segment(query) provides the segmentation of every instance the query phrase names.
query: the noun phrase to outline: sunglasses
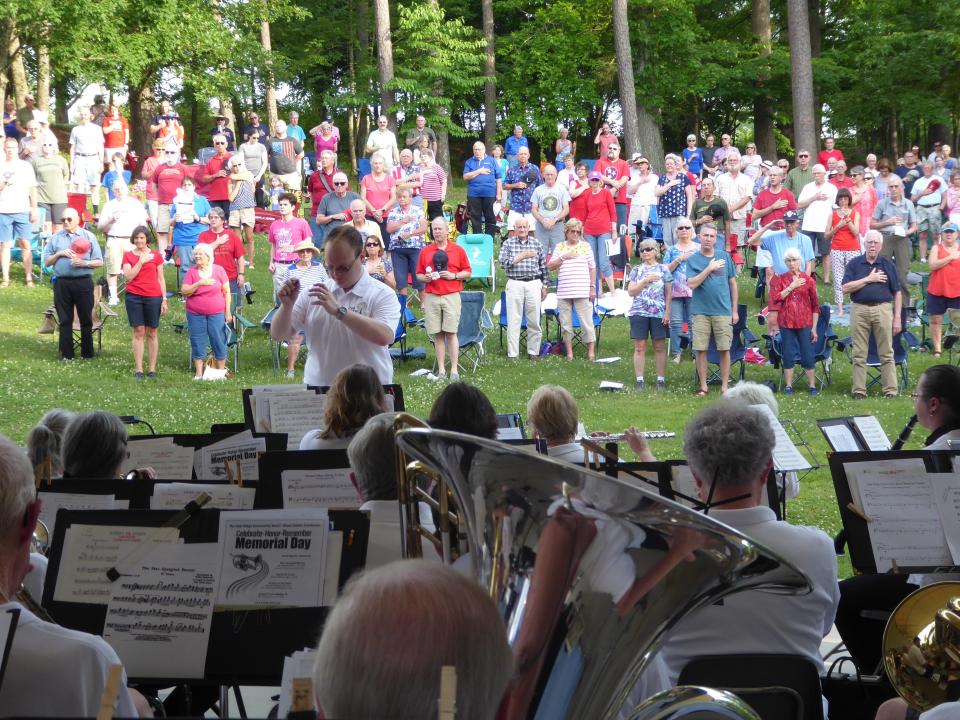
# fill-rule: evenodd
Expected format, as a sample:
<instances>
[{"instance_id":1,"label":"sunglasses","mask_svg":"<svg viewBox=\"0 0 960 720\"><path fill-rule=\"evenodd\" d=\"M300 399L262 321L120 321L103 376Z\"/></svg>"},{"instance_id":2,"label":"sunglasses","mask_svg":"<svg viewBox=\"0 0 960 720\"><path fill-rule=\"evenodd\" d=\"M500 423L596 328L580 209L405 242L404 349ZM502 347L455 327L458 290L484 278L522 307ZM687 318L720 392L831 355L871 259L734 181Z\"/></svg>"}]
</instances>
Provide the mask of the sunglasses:
<instances>
[{"instance_id":1,"label":"sunglasses","mask_svg":"<svg viewBox=\"0 0 960 720\"><path fill-rule=\"evenodd\" d=\"M345 182L335 182L332 184L336 187L340 187L345 186L349 183Z\"/></svg>"},{"instance_id":2,"label":"sunglasses","mask_svg":"<svg viewBox=\"0 0 960 720\"><path fill-rule=\"evenodd\" d=\"M220 145L225 145L228 143L224 142L219 142L219 141L214 143L215 146Z\"/></svg>"},{"instance_id":3,"label":"sunglasses","mask_svg":"<svg viewBox=\"0 0 960 720\"><path fill-rule=\"evenodd\" d=\"M378 242L367 242L366 244L365 242L365 247L380 247L380 243Z\"/></svg>"},{"instance_id":4,"label":"sunglasses","mask_svg":"<svg viewBox=\"0 0 960 720\"><path fill-rule=\"evenodd\" d=\"M73 223L78 221L78 218L74 217L63 217L62 220L65 223Z\"/></svg>"},{"instance_id":5,"label":"sunglasses","mask_svg":"<svg viewBox=\"0 0 960 720\"><path fill-rule=\"evenodd\" d=\"M648 247L646 248L642 248L641 247L640 252L651 252L655 251L655 248L652 248Z\"/></svg>"}]
</instances>

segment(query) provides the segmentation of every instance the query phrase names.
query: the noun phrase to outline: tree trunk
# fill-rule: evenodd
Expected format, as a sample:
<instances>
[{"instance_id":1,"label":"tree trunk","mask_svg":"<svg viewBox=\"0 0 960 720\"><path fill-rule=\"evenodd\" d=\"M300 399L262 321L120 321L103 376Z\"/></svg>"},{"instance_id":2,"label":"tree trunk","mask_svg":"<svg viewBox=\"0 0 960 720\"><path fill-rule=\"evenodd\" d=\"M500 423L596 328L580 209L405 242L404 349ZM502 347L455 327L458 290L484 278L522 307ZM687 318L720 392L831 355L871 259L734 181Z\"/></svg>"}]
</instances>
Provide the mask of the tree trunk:
<instances>
[{"instance_id":1,"label":"tree trunk","mask_svg":"<svg viewBox=\"0 0 960 720\"><path fill-rule=\"evenodd\" d=\"M823 6L820 0L808 0L808 21L810 29L811 58L820 58L822 51L823 19ZM814 104L815 130L818 141L823 136L822 127L822 105L816 102L817 93L815 85L813 90Z\"/></svg>"},{"instance_id":2,"label":"tree trunk","mask_svg":"<svg viewBox=\"0 0 960 720\"><path fill-rule=\"evenodd\" d=\"M58 124L66 124L68 121L68 98L69 94L68 85L68 79L65 73L57 72L53 77L53 86L55 102L54 121Z\"/></svg>"},{"instance_id":3,"label":"tree trunk","mask_svg":"<svg viewBox=\"0 0 960 720\"><path fill-rule=\"evenodd\" d=\"M0 20L0 108L6 102L8 86L8 76L6 70L9 63L9 54L11 46L11 38L13 30L13 25L11 20Z\"/></svg>"},{"instance_id":4,"label":"tree trunk","mask_svg":"<svg viewBox=\"0 0 960 720\"><path fill-rule=\"evenodd\" d=\"M794 145L797 150L807 150L815 155L819 146L817 141L810 39L810 29L807 16L807 0L787 0L791 71L791 79L794 126Z\"/></svg>"},{"instance_id":5,"label":"tree trunk","mask_svg":"<svg viewBox=\"0 0 960 720\"><path fill-rule=\"evenodd\" d=\"M622 156L629 157L632 153L641 151L638 115L634 81L629 22L627 11L627 0L613 0L612 20L613 24L613 37L618 73L618 82L623 121L623 131L625 147Z\"/></svg>"},{"instance_id":6,"label":"tree trunk","mask_svg":"<svg viewBox=\"0 0 960 720\"><path fill-rule=\"evenodd\" d=\"M393 91L390 86L394 77L389 0L374 0L378 69L378 75L380 87L380 95L381 113L388 118L388 126L393 132L397 130L396 114L393 108L395 100Z\"/></svg>"},{"instance_id":7,"label":"tree trunk","mask_svg":"<svg viewBox=\"0 0 960 720\"><path fill-rule=\"evenodd\" d=\"M50 102L50 59L48 43L49 39L49 28L44 28L37 47L37 107L42 110L49 112Z\"/></svg>"},{"instance_id":8,"label":"tree trunk","mask_svg":"<svg viewBox=\"0 0 960 720\"><path fill-rule=\"evenodd\" d=\"M227 126L235 131L236 143L239 144L243 142L242 133L242 128L237 123L237 119L231 99L227 97L222 96L218 98L219 113L227 118Z\"/></svg>"},{"instance_id":9,"label":"tree trunk","mask_svg":"<svg viewBox=\"0 0 960 720\"><path fill-rule=\"evenodd\" d=\"M894 167L899 153L898 147L899 145L899 136L898 132L899 122L896 112L892 111L890 116L889 123L890 127L889 144L888 150L892 156L890 160Z\"/></svg>"},{"instance_id":10,"label":"tree trunk","mask_svg":"<svg viewBox=\"0 0 960 720\"><path fill-rule=\"evenodd\" d=\"M277 107L275 83L272 61L272 49L270 23L268 17L268 10L265 3L264 10L264 16L261 22L261 43L266 56L264 81L265 87L265 99L268 124L271 134L276 123L279 118Z\"/></svg>"},{"instance_id":11,"label":"tree trunk","mask_svg":"<svg viewBox=\"0 0 960 720\"><path fill-rule=\"evenodd\" d=\"M486 78L484 85L484 137L485 143L489 149L495 142L497 120L496 113L497 96L496 89L495 28L493 10L493 0L481 0L483 31L486 45L484 71Z\"/></svg>"},{"instance_id":12,"label":"tree trunk","mask_svg":"<svg viewBox=\"0 0 960 720\"><path fill-rule=\"evenodd\" d=\"M663 172L663 162L664 152L659 108L648 108L642 104L637 104L636 109L639 147L643 149L644 155L650 159L651 165L658 173Z\"/></svg>"},{"instance_id":13,"label":"tree trunk","mask_svg":"<svg viewBox=\"0 0 960 720\"><path fill-rule=\"evenodd\" d=\"M769 80L769 73L763 70L757 80L759 94L754 103L754 141L757 147L757 152L763 157L775 162L777 153L774 131L772 103L766 85ZM760 58L765 61L772 51L772 39L770 9L770 0L752 0L752 29L756 40L760 48Z\"/></svg>"},{"instance_id":14,"label":"tree trunk","mask_svg":"<svg viewBox=\"0 0 960 720\"><path fill-rule=\"evenodd\" d=\"M355 77L367 63L370 59L369 8L369 0L358 0L356 16L357 38L357 53L353 72ZM358 158L363 157L363 150L368 132L368 113L365 107L359 105L351 110L354 121L350 152L354 171L358 170ZM356 97L360 89L355 82L353 95ZM371 90L370 84L364 84L363 93Z\"/></svg>"},{"instance_id":15,"label":"tree trunk","mask_svg":"<svg viewBox=\"0 0 960 720\"><path fill-rule=\"evenodd\" d=\"M199 137L198 128L199 120L199 107L195 90L191 88L189 91L190 130L188 141L188 146L196 153L200 146L198 141ZM211 136L204 134L205 138L210 138Z\"/></svg>"},{"instance_id":16,"label":"tree trunk","mask_svg":"<svg viewBox=\"0 0 960 720\"><path fill-rule=\"evenodd\" d=\"M16 98L17 107L24 105L24 99L30 92L23 57L23 51L15 21L11 21L12 25L11 30L9 49L10 59L10 74L13 87L13 93Z\"/></svg>"},{"instance_id":17,"label":"tree trunk","mask_svg":"<svg viewBox=\"0 0 960 720\"><path fill-rule=\"evenodd\" d=\"M149 76L138 86L128 85L128 100L130 112L130 122L131 144L141 158L145 158L152 155L152 135L150 131L150 125L154 110L154 95Z\"/></svg>"}]
</instances>

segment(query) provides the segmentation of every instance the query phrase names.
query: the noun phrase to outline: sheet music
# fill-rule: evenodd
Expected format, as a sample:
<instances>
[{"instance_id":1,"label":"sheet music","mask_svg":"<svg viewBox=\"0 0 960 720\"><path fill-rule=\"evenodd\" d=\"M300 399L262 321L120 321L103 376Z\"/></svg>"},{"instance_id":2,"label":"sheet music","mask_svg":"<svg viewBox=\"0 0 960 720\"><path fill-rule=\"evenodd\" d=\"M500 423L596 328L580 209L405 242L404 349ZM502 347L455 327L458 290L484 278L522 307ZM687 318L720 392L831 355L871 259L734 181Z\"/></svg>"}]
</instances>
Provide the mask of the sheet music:
<instances>
[{"instance_id":1,"label":"sheet music","mask_svg":"<svg viewBox=\"0 0 960 720\"><path fill-rule=\"evenodd\" d=\"M129 676L141 677L203 679L217 585L216 567L218 552L218 543L167 545L152 552L137 574L123 577L112 583L102 637L116 650Z\"/></svg>"},{"instance_id":2,"label":"sheet music","mask_svg":"<svg viewBox=\"0 0 960 720\"><path fill-rule=\"evenodd\" d=\"M936 505L951 556L955 565L960 565L960 484L955 473L929 473L928 477L933 493Z\"/></svg>"},{"instance_id":3,"label":"sheet music","mask_svg":"<svg viewBox=\"0 0 960 720\"><path fill-rule=\"evenodd\" d=\"M158 544L179 542L179 532L172 528L126 527L75 524L66 530L54 595L55 601L96 604L108 604L111 594L111 583L107 576L107 571L117 566L138 550L154 549Z\"/></svg>"},{"instance_id":4,"label":"sheet music","mask_svg":"<svg viewBox=\"0 0 960 720\"><path fill-rule=\"evenodd\" d=\"M773 459L776 471L794 471L810 469L811 465L799 451L770 407L764 404L751 405L751 407L758 409L768 418L775 435L775 445L773 451Z\"/></svg>"},{"instance_id":5,"label":"sheet music","mask_svg":"<svg viewBox=\"0 0 960 720\"><path fill-rule=\"evenodd\" d=\"M202 493L207 493L211 499L205 507L210 508L241 510L248 510L253 508L256 489L241 487L234 485L221 485L197 483L158 483L154 487L150 503L150 510L180 510Z\"/></svg>"},{"instance_id":6,"label":"sheet music","mask_svg":"<svg viewBox=\"0 0 960 720\"><path fill-rule=\"evenodd\" d=\"M301 385L272 385L254 387L249 397L256 430L260 432L276 432L271 429L270 403L273 398L284 396L294 396L306 394L316 395L316 392ZM292 447L289 443L287 447Z\"/></svg>"},{"instance_id":7,"label":"sheet music","mask_svg":"<svg viewBox=\"0 0 960 720\"><path fill-rule=\"evenodd\" d=\"M838 424L834 425L825 425L820 427L832 449L837 452L855 452L861 450L853 433L846 424Z\"/></svg>"},{"instance_id":8,"label":"sheet music","mask_svg":"<svg viewBox=\"0 0 960 720\"><path fill-rule=\"evenodd\" d=\"M316 658L316 651L305 648L301 651L297 651L285 658L283 667L280 694L278 708L278 716L286 718L293 703L293 680L300 678L313 678L313 668ZM314 709L317 710L316 705L314 697Z\"/></svg>"},{"instance_id":9,"label":"sheet music","mask_svg":"<svg viewBox=\"0 0 960 720\"><path fill-rule=\"evenodd\" d=\"M219 586L216 605L224 608L247 607L319 607L322 603L325 573L328 515L325 509L267 510L235 512L221 512L219 532L220 543Z\"/></svg>"},{"instance_id":10,"label":"sheet music","mask_svg":"<svg viewBox=\"0 0 960 720\"><path fill-rule=\"evenodd\" d=\"M266 437L254 438L250 429L196 450L199 461L197 480L224 480L228 479L224 461L228 462L232 473L236 476L236 463L240 462L240 473L243 480L255 481L259 480L259 454L266 452Z\"/></svg>"},{"instance_id":11,"label":"sheet music","mask_svg":"<svg viewBox=\"0 0 960 720\"><path fill-rule=\"evenodd\" d=\"M170 437L155 438L151 437L141 438L130 438L127 448L128 457L121 469L124 474L138 467L151 467L155 469L159 478L168 479L182 479L187 480L192 477L194 448L187 446L181 446L174 443L174 439Z\"/></svg>"},{"instance_id":12,"label":"sheet music","mask_svg":"<svg viewBox=\"0 0 960 720\"><path fill-rule=\"evenodd\" d=\"M324 582L321 603L325 607L332 607L337 599L338 591L339 577L344 539L342 531L330 530L327 537L326 562Z\"/></svg>"},{"instance_id":13,"label":"sheet music","mask_svg":"<svg viewBox=\"0 0 960 720\"><path fill-rule=\"evenodd\" d=\"M497 430L497 440L519 439L523 439L521 428L515 426L513 427L499 427Z\"/></svg>"},{"instance_id":14,"label":"sheet music","mask_svg":"<svg viewBox=\"0 0 960 720\"><path fill-rule=\"evenodd\" d=\"M301 508L306 507L319 508L358 509L362 503L358 492L350 478L351 468L336 468L334 469L312 469L308 470L290 469L281 472L281 480L284 508Z\"/></svg>"},{"instance_id":15,"label":"sheet music","mask_svg":"<svg viewBox=\"0 0 960 720\"><path fill-rule=\"evenodd\" d=\"M886 451L891 449L891 444L882 427L876 417L872 416L856 416L851 419L863 438L869 450L874 451Z\"/></svg>"},{"instance_id":16,"label":"sheet music","mask_svg":"<svg viewBox=\"0 0 960 720\"><path fill-rule=\"evenodd\" d=\"M301 439L307 432L324 426L325 396L310 392L305 392L298 395L292 395L284 394L272 396L270 400L270 424L273 432L286 433L288 437L288 448L295 449L299 448Z\"/></svg>"},{"instance_id":17,"label":"sheet music","mask_svg":"<svg viewBox=\"0 0 960 720\"><path fill-rule=\"evenodd\" d=\"M51 539L54 537L56 516L59 509L78 510L109 510L128 509L130 500L117 500L113 494L97 494L40 492L38 496L41 501L41 509L39 517L48 528Z\"/></svg>"}]
</instances>

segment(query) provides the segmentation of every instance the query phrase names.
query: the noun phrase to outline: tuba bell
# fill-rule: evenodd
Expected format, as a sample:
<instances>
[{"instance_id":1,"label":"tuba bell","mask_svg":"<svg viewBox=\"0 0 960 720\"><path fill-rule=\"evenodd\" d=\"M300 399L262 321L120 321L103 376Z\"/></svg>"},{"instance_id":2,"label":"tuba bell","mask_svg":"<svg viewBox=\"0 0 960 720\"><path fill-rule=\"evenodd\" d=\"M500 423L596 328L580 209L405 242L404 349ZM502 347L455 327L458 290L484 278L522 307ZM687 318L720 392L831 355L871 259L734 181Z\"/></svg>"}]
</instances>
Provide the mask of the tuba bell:
<instances>
[{"instance_id":1,"label":"tuba bell","mask_svg":"<svg viewBox=\"0 0 960 720\"><path fill-rule=\"evenodd\" d=\"M888 620L884 633L882 647L886 673L896 692L913 708L924 711L945 702L960 699L960 582L942 582L926 586L908 595L895 609Z\"/></svg>"},{"instance_id":2,"label":"tuba bell","mask_svg":"<svg viewBox=\"0 0 960 720\"><path fill-rule=\"evenodd\" d=\"M516 663L515 674L501 707L500 720L532 718L609 720L621 716L630 693L667 632L687 614L739 590L758 589L791 593L809 592L810 586L804 575L771 552L719 522L619 480L487 439L421 427L398 430L397 443L403 454L437 473L451 493L464 553L476 579L487 588L504 619ZM640 706L632 718L683 717ZM755 717L730 708L688 717Z\"/></svg>"}]
</instances>

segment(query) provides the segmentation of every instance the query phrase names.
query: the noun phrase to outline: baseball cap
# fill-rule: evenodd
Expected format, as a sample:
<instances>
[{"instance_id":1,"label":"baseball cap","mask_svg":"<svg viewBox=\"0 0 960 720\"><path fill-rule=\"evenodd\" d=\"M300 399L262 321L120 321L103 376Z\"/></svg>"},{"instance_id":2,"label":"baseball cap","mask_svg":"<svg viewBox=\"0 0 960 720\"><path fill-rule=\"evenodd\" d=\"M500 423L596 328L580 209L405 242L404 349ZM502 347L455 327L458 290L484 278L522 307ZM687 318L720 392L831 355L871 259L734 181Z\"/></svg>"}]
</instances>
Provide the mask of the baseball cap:
<instances>
[{"instance_id":1,"label":"baseball cap","mask_svg":"<svg viewBox=\"0 0 960 720\"><path fill-rule=\"evenodd\" d=\"M793 210L788 210L783 216L783 222L798 222L800 218L797 212Z\"/></svg>"},{"instance_id":2,"label":"baseball cap","mask_svg":"<svg viewBox=\"0 0 960 720\"><path fill-rule=\"evenodd\" d=\"M932 178L928 184L928 188L932 190L938 190L941 185L941 181L937 178Z\"/></svg>"},{"instance_id":3,"label":"baseball cap","mask_svg":"<svg viewBox=\"0 0 960 720\"><path fill-rule=\"evenodd\" d=\"M70 248L76 255L81 257L87 255L85 254L91 250L91 244L89 240L80 236L72 242Z\"/></svg>"},{"instance_id":4,"label":"baseball cap","mask_svg":"<svg viewBox=\"0 0 960 720\"><path fill-rule=\"evenodd\" d=\"M940 231L949 231L958 232L958 225L952 221L948 221L943 224Z\"/></svg>"},{"instance_id":5,"label":"baseball cap","mask_svg":"<svg viewBox=\"0 0 960 720\"><path fill-rule=\"evenodd\" d=\"M332 180L335 182L341 181L344 182L349 182L348 178L346 174L342 172L336 172L333 176Z\"/></svg>"},{"instance_id":6,"label":"baseball cap","mask_svg":"<svg viewBox=\"0 0 960 720\"><path fill-rule=\"evenodd\" d=\"M636 163L644 159L641 153L635 153L631 155L630 162L632 163Z\"/></svg>"},{"instance_id":7,"label":"baseball cap","mask_svg":"<svg viewBox=\"0 0 960 720\"><path fill-rule=\"evenodd\" d=\"M588 181L597 180L602 180L603 178L602 174L597 171L591 171L588 176Z\"/></svg>"},{"instance_id":8,"label":"baseball cap","mask_svg":"<svg viewBox=\"0 0 960 720\"><path fill-rule=\"evenodd\" d=\"M768 160L764 160L761 164L765 167L769 169L773 168L774 167L774 163Z\"/></svg>"}]
</instances>

